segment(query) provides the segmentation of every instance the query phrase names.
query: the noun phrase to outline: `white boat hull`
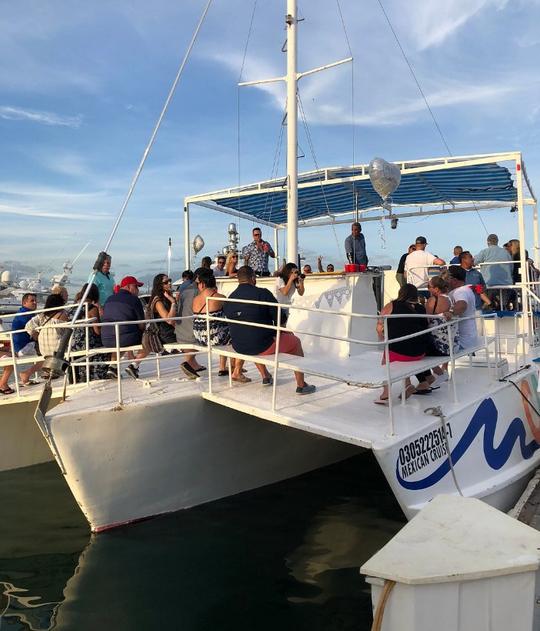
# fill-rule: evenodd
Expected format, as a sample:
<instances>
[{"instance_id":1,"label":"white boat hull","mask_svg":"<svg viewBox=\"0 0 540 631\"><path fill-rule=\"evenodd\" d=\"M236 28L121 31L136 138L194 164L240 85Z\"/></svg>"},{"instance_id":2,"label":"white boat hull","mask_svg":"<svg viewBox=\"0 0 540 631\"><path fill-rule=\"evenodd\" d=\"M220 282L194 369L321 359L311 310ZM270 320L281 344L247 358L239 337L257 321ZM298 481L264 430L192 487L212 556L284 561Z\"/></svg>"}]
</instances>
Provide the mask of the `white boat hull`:
<instances>
[{"instance_id":1,"label":"white boat hull","mask_svg":"<svg viewBox=\"0 0 540 631\"><path fill-rule=\"evenodd\" d=\"M446 418L448 444L452 457L455 480L449 465L441 418L436 416L427 416L426 421L431 418L421 429L387 446L373 450L392 489L406 516L410 519L436 495L461 492L464 496L480 498L496 508L506 512L513 507L540 462L540 419L521 395L511 384L506 383L487 397L470 404ZM514 380L536 409L540 409L536 373L531 371Z\"/></svg>"},{"instance_id":2,"label":"white boat hull","mask_svg":"<svg viewBox=\"0 0 540 631\"><path fill-rule=\"evenodd\" d=\"M0 406L0 472L31 466L53 460L52 454L33 417L36 404L36 400L21 399L11 403L6 402ZM51 406L58 402L59 398L51 399Z\"/></svg>"},{"instance_id":3,"label":"white boat hull","mask_svg":"<svg viewBox=\"0 0 540 631\"><path fill-rule=\"evenodd\" d=\"M132 403L120 409L99 410L94 413L77 413L53 414L48 421L67 483L94 531L99 531L152 516L187 508L282 480L346 458L359 452L359 448L270 423L203 401L197 388L193 388L191 394L182 394L151 403Z\"/></svg>"}]
</instances>

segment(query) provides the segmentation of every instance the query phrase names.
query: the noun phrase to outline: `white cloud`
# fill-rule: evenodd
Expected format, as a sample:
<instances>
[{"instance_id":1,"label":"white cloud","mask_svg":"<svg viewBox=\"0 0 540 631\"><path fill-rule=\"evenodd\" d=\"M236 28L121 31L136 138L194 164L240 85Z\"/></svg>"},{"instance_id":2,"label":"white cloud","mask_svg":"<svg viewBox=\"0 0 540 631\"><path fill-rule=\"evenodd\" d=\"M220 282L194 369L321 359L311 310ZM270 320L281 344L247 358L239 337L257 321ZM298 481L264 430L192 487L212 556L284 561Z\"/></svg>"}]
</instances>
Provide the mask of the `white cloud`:
<instances>
[{"instance_id":1,"label":"white cloud","mask_svg":"<svg viewBox=\"0 0 540 631\"><path fill-rule=\"evenodd\" d=\"M44 111L25 109L19 107L5 106L0 106L0 118L7 120L18 121L28 121L51 126L63 126L73 128L78 128L82 123L82 117L80 114L75 116L65 116L50 112Z\"/></svg>"},{"instance_id":2,"label":"white cloud","mask_svg":"<svg viewBox=\"0 0 540 631\"><path fill-rule=\"evenodd\" d=\"M104 213L102 214L82 214L70 212L64 212L42 211L29 207L19 207L0 204L0 214L6 215L6 214L32 217L39 218L84 221L94 221L99 217L104 218L112 216Z\"/></svg>"},{"instance_id":3,"label":"white cloud","mask_svg":"<svg viewBox=\"0 0 540 631\"><path fill-rule=\"evenodd\" d=\"M454 34L481 11L493 8L500 10L504 9L509 0L447 0L443 3L439 2L427 2L423 0L416 0L412 6L408 5L405 15L408 15L410 30L416 42L418 50L424 50L441 44Z\"/></svg>"}]
</instances>

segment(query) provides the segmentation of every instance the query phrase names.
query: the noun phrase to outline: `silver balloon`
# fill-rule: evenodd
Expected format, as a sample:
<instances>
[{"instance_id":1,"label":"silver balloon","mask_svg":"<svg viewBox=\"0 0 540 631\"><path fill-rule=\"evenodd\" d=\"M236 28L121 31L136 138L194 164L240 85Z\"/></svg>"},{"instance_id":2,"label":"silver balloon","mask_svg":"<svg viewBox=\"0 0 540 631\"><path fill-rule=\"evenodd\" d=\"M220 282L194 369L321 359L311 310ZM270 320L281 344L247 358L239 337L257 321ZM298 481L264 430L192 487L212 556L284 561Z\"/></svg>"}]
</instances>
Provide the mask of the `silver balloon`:
<instances>
[{"instance_id":1,"label":"silver balloon","mask_svg":"<svg viewBox=\"0 0 540 631\"><path fill-rule=\"evenodd\" d=\"M196 254L198 254L203 248L205 244L204 240L200 235L196 235L193 240L192 246L195 253Z\"/></svg>"},{"instance_id":2,"label":"silver balloon","mask_svg":"<svg viewBox=\"0 0 540 631\"><path fill-rule=\"evenodd\" d=\"M374 190L385 200L398 188L401 178L401 173L398 166L388 162L381 158L374 158L369 165L368 172Z\"/></svg>"}]
</instances>

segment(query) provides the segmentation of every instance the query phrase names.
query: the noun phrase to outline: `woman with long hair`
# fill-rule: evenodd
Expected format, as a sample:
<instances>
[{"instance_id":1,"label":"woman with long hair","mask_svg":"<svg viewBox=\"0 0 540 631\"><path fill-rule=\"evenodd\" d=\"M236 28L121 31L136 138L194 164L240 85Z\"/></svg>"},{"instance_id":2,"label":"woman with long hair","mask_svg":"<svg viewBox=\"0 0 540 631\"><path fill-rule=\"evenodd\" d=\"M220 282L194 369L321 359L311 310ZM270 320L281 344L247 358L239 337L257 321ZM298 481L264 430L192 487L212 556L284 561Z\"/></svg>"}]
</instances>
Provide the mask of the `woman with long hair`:
<instances>
[{"instance_id":1,"label":"woman with long hair","mask_svg":"<svg viewBox=\"0 0 540 631\"><path fill-rule=\"evenodd\" d=\"M431 327L437 327L446 322L446 318L443 314L447 313L451 314L452 306L451 300L447 295L450 289L448 281L441 276L435 276L430 279L428 285L430 296L426 302L426 313L437 317L432 318L429 322ZM446 356L450 355L451 336L453 351L459 351L459 336L457 324L455 321L450 327L442 327L432 329L428 345L427 354L431 356ZM448 380L447 363L432 369L438 376L437 382ZM435 380L428 379L430 386Z\"/></svg>"},{"instance_id":2,"label":"woman with long hair","mask_svg":"<svg viewBox=\"0 0 540 631\"><path fill-rule=\"evenodd\" d=\"M209 315L224 319L223 308L223 302L218 299L226 297L217 291L215 278L211 270L199 269L196 279L199 294L193 299L193 333L198 343L205 346L209 344L219 346L223 346L229 344L231 340L229 327L226 322L210 320L210 341L207 334L206 303L207 298L213 298L209 302ZM226 357L220 355L218 376L227 376ZM233 380L245 382L251 380L242 374L239 378Z\"/></svg>"},{"instance_id":3,"label":"woman with long hair","mask_svg":"<svg viewBox=\"0 0 540 631\"><path fill-rule=\"evenodd\" d=\"M225 265L225 276L230 277L237 277L238 253L234 251L228 253Z\"/></svg>"},{"instance_id":4,"label":"woman with long hair","mask_svg":"<svg viewBox=\"0 0 540 631\"><path fill-rule=\"evenodd\" d=\"M425 307L418 302L418 290L414 285L407 283L400 288L397 298L383 307L380 315L402 315L403 317L387 319L388 340L399 338L425 330L428 326L426 318L406 317L408 315L426 314ZM427 341L425 336L417 336L410 339L400 341L389 344L389 362L404 362L420 360L426 355ZM419 383L417 387L413 386L409 378L405 380L406 384L405 399L414 394L427 394L432 391L426 379L428 372L416 374ZM386 384L379 398L374 401L380 405L388 405L389 389L389 384ZM377 332L380 340L384 340L384 319L378 319L377 324ZM383 364L387 355L383 354Z\"/></svg>"},{"instance_id":5,"label":"woman with long hair","mask_svg":"<svg viewBox=\"0 0 540 631\"><path fill-rule=\"evenodd\" d=\"M161 273L154 276L151 295L149 303L149 311L152 318L166 319L157 323L160 339L163 344L172 343L176 343L175 327L175 321L169 318L176 317L177 307L177 302L172 293L172 280L167 274Z\"/></svg>"},{"instance_id":6,"label":"woman with long hair","mask_svg":"<svg viewBox=\"0 0 540 631\"><path fill-rule=\"evenodd\" d=\"M99 301L99 288L93 283L90 287L85 302L85 307L81 311L79 318L84 319L88 318L94 320L93 326L88 328L74 328L72 336L71 351L79 351L89 349L94 349L102 347L101 335ZM100 380L106 378L109 356L108 354L92 354L90 358L89 371L89 380ZM76 382L82 382L86 381L86 365L76 367L75 372ZM86 282L76 296L76 303L81 300L86 291L88 285ZM86 332L88 329L88 344L87 346ZM81 357L77 357L77 361L81 361Z\"/></svg>"},{"instance_id":7,"label":"woman with long hair","mask_svg":"<svg viewBox=\"0 0 540 631\"><path fill-rule=\"evenodd\" d=\"M303 274L300 274L299 270L296 264L292 263L286 263L281 269L276 279L275 295L278 302L282 304L291 304L292 298L297 291L300 296L304 295L305 290ZM282 309L281 312L282 313L281 324L285 325L289 315L289 309Z\"/></svg>"}]
</instances>

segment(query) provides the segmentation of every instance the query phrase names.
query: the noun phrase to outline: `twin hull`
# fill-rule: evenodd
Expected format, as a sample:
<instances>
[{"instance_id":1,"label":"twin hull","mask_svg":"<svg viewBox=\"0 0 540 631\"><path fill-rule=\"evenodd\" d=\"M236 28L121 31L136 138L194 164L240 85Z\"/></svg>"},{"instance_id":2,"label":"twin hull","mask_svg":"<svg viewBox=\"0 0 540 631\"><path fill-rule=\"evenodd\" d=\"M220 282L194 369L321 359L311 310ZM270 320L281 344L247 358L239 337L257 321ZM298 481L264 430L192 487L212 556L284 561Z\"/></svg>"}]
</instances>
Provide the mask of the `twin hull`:
<instances>
[{"instance_id":1,"label":"twin hull","mask_svg":"<svg viewBox=\"0 0 540 631\"><path fill-rule=\"evenodd\" d=\"M190 507L285 479L354 455L359 448L252 417L205 401L198 393L149 404L132 404L120 409L100 410L93 414L75 412L52 415L50 428L68 484L95 532L147 517ZM374 447L373 451L404 513L410 518L437 494L458 492L483 499L501 510L508 510L515 502L539 462L540 421L529 403L512 385L505 383L490 393L444 419L427 413L421 430ZM535 375L531 373L517 382L524 395L539 409ZM453 475L447 455L449 448L452 455Z\"/></svg>"},{"instance_id":2,"label":"twin hull","mask_svg":"<svg viewBox=\"0 0 540 631\"><path fill-rule=\"evenodd\" d=\"M177 397L153 405L133 404L117 410L101 410L93 414L65 414L51 418L50 427L69 486L95 532L143 518L190 507L279 481L341 460L358 453L360 448L270 423L205 401L197 394Z\"/></svg>"}]
</instances>

